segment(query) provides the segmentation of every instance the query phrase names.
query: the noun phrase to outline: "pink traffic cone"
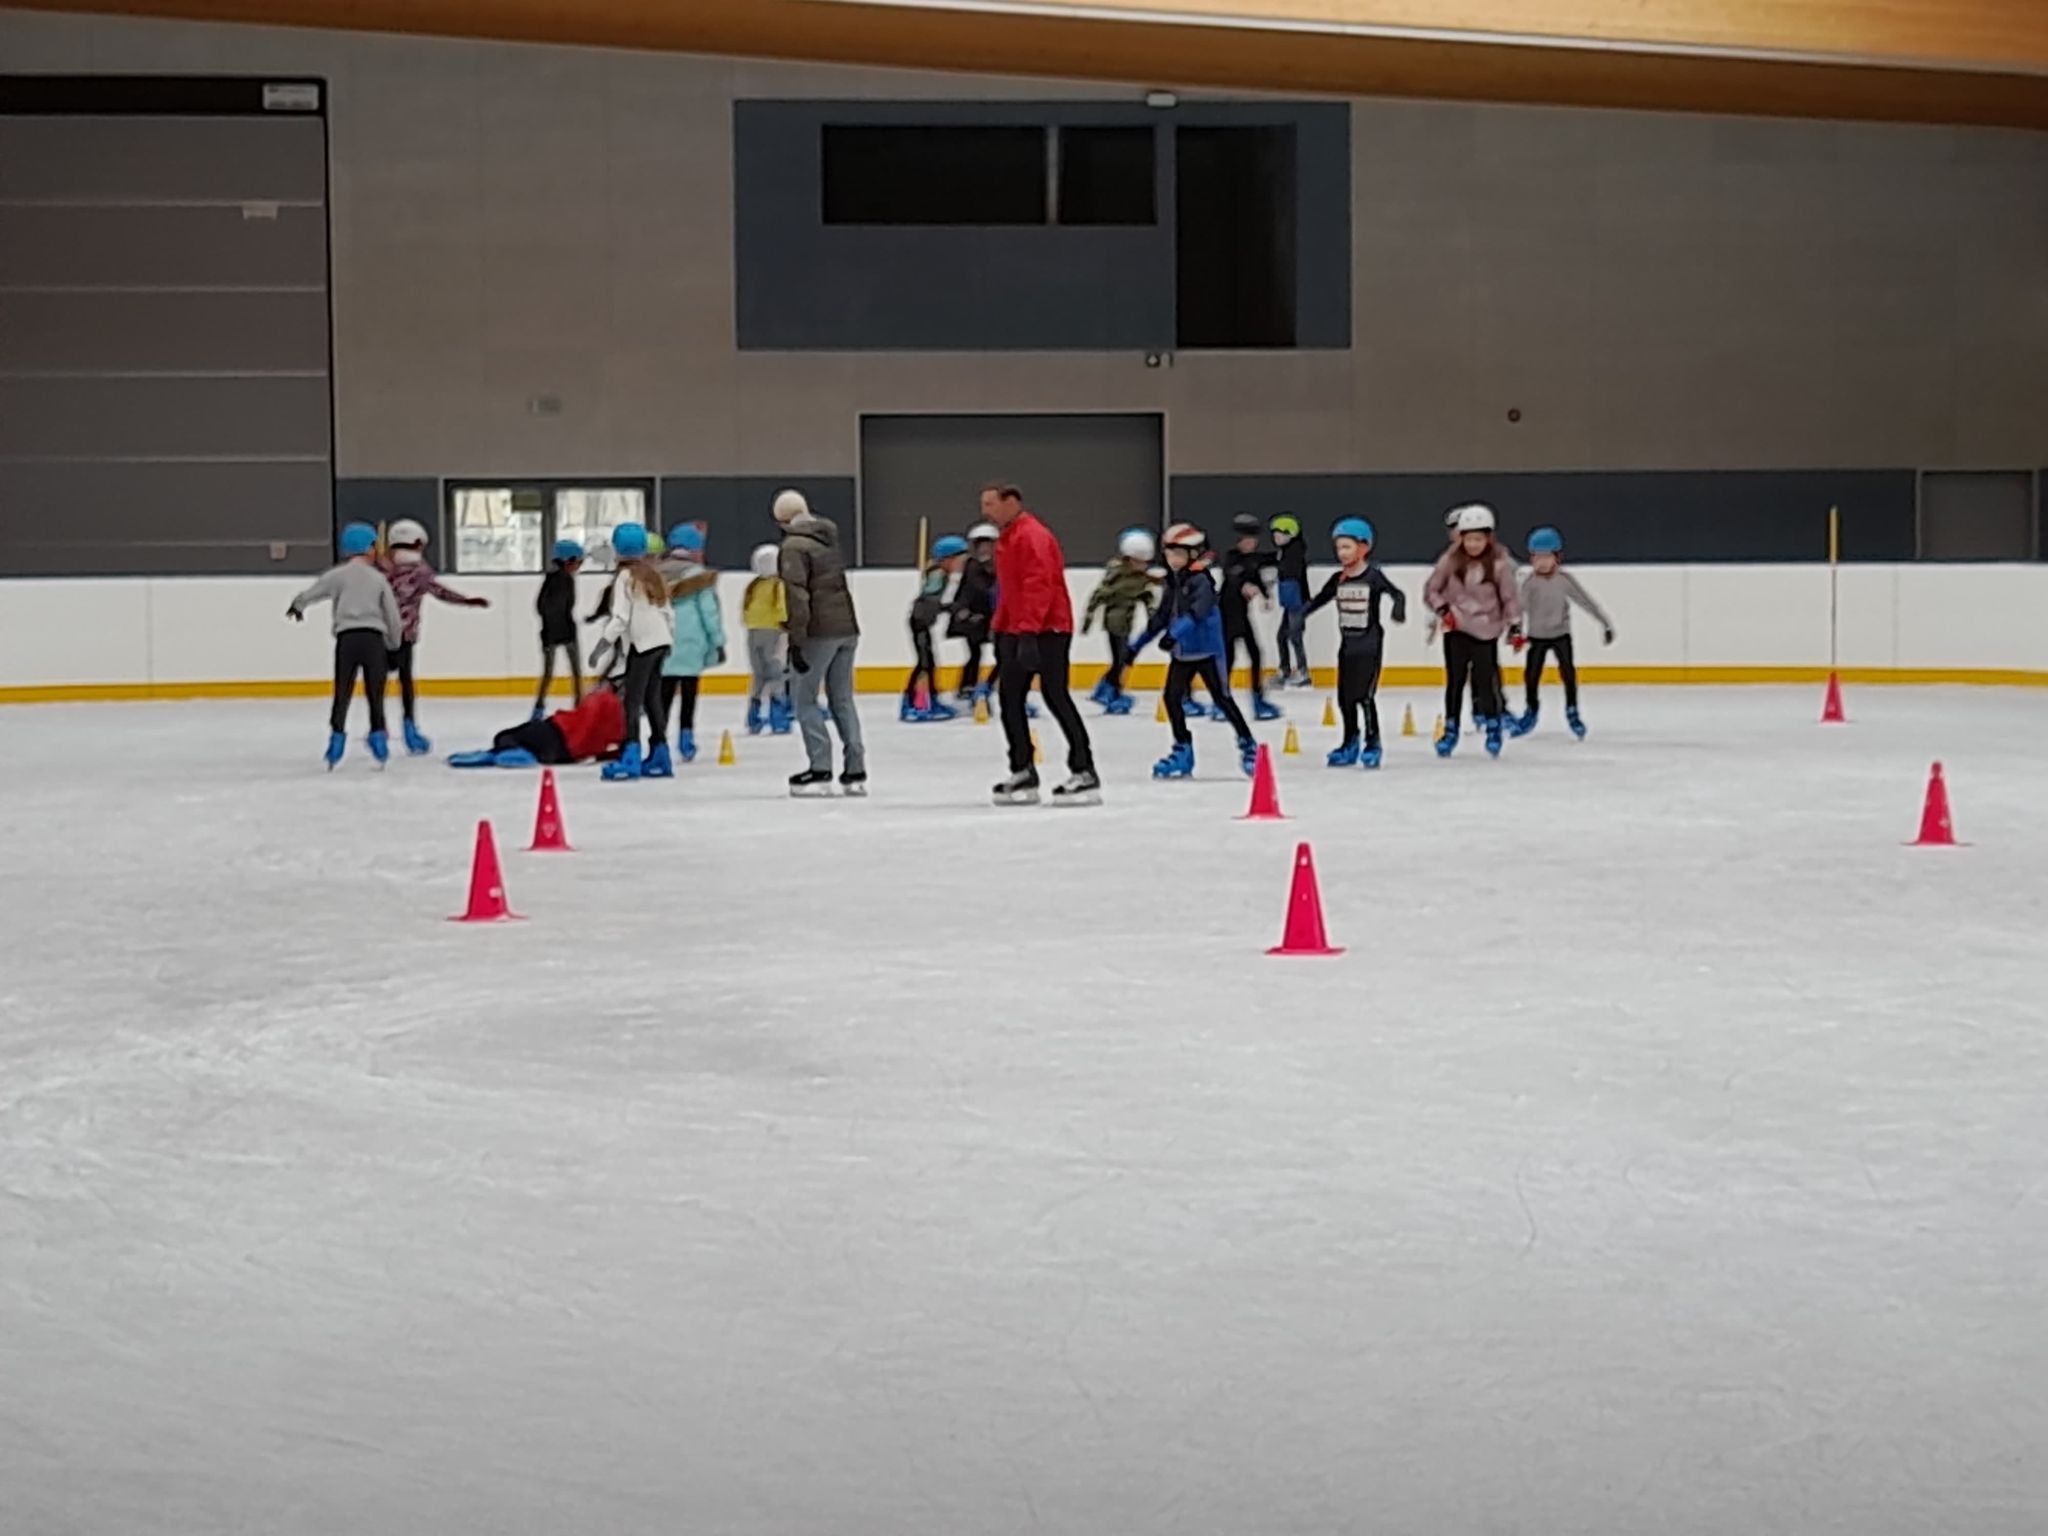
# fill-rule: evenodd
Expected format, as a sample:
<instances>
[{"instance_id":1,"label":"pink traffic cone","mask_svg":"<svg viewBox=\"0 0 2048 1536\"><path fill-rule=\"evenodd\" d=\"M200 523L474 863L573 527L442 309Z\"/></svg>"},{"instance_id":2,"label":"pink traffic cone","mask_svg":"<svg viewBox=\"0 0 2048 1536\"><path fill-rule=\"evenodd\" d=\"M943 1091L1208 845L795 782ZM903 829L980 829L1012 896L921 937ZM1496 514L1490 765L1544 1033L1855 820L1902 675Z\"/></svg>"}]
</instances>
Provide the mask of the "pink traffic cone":
<instances>
[{"instance_id":1,"label":"pink traffic cone","mask_svg":"<svg viewBox=\"0 0 2048 1536\"><path fill-rule=\"evenodd\" d=\"M560 808L556 779L551 769L544 769L542 775L533 841L528 851L574 851L567 839L565 826Z\"/></svg>"},{"instance_id":2,"label":"pink traffic cone","mask_svg":"<svg viewBox=\"0 0 2048 1536\"><path fill-rule=\"evenodd\" d=\"M1326 934L1319 890L1310 844L1302 842L1297 847L1283 937L1279 945L1265 952L1270 956L1329 956L1343 953L1343 948L1330 946Z\"/></svg>"},{"instance_id":3,"label":"pink traffic cone","mask_svg":"<svg viewBox=\"0 0 2048 1536\"><path fill-rule=\"evenodd\" d=\"M1238 820L1277 820L1286 819L1281 809L1277 789L1277 779L1268 745L1262 743L1257 747L1250 802L1247 810Z\"/></svg>"},{"instance_id":4,"label":"pink traffic cone","mask_svg":"<svg viewBox=\"0 0 2048 1536\"><path fill-rule=\"evenodd\" d=\"M519 920L519 915L510 911L491 823L484 819L478 826L467 911L449 920L464 923L483 923Z\"/></svg>"},{"instance_id":5,"label":"pink traffic cone","mask_svg":"<svg viewBox=\"0 0 2048 1536\"><path fill-rule=\"evenodd\" d=\"M1843 703L1840 681L1838 672L1830 671L1820 723L1848 723Z\"/></svg>"},{"instance_id":6,"label":"pink traffic cone","mask_svg":"<svg viewBox=\"0 0 2048 1536\"><path fill-rule=\"evenodd\" d=\"M1926 791L1919 837L1910 847L1953 847L1962 846L1955 837L1943 768L1937 761L1932 766Z\"/></svg>"}]
</instances>

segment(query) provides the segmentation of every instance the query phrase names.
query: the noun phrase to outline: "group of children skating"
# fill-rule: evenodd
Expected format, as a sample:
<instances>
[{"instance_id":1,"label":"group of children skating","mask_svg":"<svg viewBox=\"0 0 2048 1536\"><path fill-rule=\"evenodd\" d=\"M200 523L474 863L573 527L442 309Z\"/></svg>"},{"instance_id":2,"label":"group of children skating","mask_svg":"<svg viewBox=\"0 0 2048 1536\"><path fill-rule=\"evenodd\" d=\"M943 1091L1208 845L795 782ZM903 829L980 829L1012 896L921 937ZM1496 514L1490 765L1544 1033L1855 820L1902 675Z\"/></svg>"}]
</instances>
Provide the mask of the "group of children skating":
<instances>
[{"instance_id":1,"label":"group of children skating","mask_svg":"<svg viewBox=\"0 0 2048 1536\"><path fill-rule=\"evenodd\" d=\"M1251 612L1257 604L1279 608L1279 685L1307 684L1306 622L1326 606L1337 612L1337 701L1344 739L1327 757L1331 767L1380 767L1384 751L1377 700L1386 622L1405 623L1408 598L1372 559L1374 528L1362 517L1344 517L1331 530L1337 568L1312 595L1299 520L1285 513L1266 524L1238 514L1230 547L1218 556L1199 527L1177 522L1156 542L1146 529L1127 529L1083 613L1083 634L1101 619L1111 662L1092 697L1109 715L1129 714L1133 701L1124 685L1131 663L1155 640L1168 657L1164 705L1174 744L1152 771L1161 780L1191 777L1195 754L1188 718L1210 713L1233 729L1241 767L1250 773L1258 746L1228 681L1240 649L1249 655L1254 720L1275 719ZM618 570L587 622L602 626L589 662L601 685L585 692L579 653L575 579L587 554L575 540L557 542L537 603L543 669L531 719L499 733L490 750L451 758L459 767L606 760L606 778L673 777L675 760L693 760L699 679L725 661L724 619L701 528L682 524L666 539L630 524L611 533ZM1543 527L1528 536L1530 570L1519 578L1490 507L1471 503L1447 514L1448 545L1423 587L1432 633L1443 637L1446 687L1439 756L1456 752L1467 693L1488 753L1537 726L1542 670L1557 658L1570 730L1583 737L1570 618L1573 605L1585 608L1612 644L1611 619L1562 565L1562 536ZM487 603L446 588L425 558L426 530L401 520L382 544L369 524L350 524L341 534L342 563L292 600L291 618L318 602L331 602L336 655L327 766L343 759L348 704L360 676L370 711L369 751L381 763L389 757L383 697L390 672L400 676L405 746L416 756L432 749L416 722L413 659L425 597L472 607ZM968 648L955 699L964 705L988 696L996 677L981 670L996 598L993 527L983 524L935 541L909 615L916 662L902 696L904 720L950 720L960 712L943 700L934 640L940 623ZM777 548L756 548L743 601L750 678L746 730L788 734L793 718ZM1503 687L1498 644L1527 651L1524 711L1510 714ZM557 655L565 652L576 703L570 710L545 713ZM1191 695L1198 681L1210 697L1206 708Z\"/></svg>"}]
</instances>

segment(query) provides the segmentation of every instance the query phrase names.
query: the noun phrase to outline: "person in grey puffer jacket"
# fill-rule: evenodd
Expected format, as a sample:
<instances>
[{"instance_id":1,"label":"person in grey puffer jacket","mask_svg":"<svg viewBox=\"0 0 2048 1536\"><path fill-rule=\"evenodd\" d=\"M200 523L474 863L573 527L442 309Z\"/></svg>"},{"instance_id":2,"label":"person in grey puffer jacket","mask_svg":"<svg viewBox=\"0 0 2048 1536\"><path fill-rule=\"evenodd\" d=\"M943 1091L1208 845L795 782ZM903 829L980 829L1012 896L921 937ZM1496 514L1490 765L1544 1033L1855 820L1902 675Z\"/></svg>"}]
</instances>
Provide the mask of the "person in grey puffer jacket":
<instances>
[{"instance_id":1,"label":"person in grey puffer jacket","mask_svg":"<svg viewBox=\"0 0 2048 1536\"><path fill-rule=\"evenodd\" d=\"M787 607L788 656L797 716L808 759L808 768L790 778L791 793L802 797L830 793L832 744L818 696L821 682L841 741L844 763L839 782L847 795L865 795L867 779L862 732L854 697L855 659L860 632L835 523L814 513L801 493L787 489L776 496L772 513L785 532L778 563Z\"/></svg>"},{"instance_id":2,"label":"person in grey puffer jacket","mask_svg":"<svg viewBox=\"0 0 2048 1536\"><path fill-rule=\"evenodd\" d=\"M331 771L345 753L347 717L357 675L362 676L370 720L368 746L379 764L388 758L384 697L389 655L402 643L402 618L394 590L374 559L375 531L368 523L354 522L342 529L338 543L345 562L331 569L293 599L286 612L293 621L303 621L306 608L323 601L332 604L332 631L335 639L333 693L326 763Z\"/></svg>"},{"instance_id":3,"label":"person in grey puffer jacket","mask_svg":"<svg viewBox=\"0 0 2048 1536\"><path fill-rule=\"evenodd\" d=\"M1513 563L1496 541L1494 511L1481 503L1458 509L1458 542L1441 558L1424 587L1425 603L1442 622L1446 669L1445 734L1436 744L1439 755L1447 758L1457 746L1466 682L1471 683L1474 713L1490 754L1499 754L1507 725L1505 700L1501 685L1497 642L1504 633L1519 639L1522 614Z\"/></svg>"},{"instance_id":4,"label":"person in grey puffer jacket","mask_svg":"<svg viewBox=\"0 0 2048 1536\"><path fill-rule=\"evenodd\" d=\"M1610 617L1573 577L1561 569L1562 537L1555 528L1545 527L1532 530L1528 543L1532 568L1522 581L1520 590L1530 644L1525 671L1525 713L1513 722L1513 734L1520 737L1535 727L1540 711L1540 684L1545 663L1553 652L1557 657L1565 694L1567 723L1576 736L1583 738L1585 729L1578 712L1578 684L1570 622L1571 607L1575 603L1587 610L1601 624L1604 644L1612 645L1616 634Z\"/></svg>"}]
</instances>

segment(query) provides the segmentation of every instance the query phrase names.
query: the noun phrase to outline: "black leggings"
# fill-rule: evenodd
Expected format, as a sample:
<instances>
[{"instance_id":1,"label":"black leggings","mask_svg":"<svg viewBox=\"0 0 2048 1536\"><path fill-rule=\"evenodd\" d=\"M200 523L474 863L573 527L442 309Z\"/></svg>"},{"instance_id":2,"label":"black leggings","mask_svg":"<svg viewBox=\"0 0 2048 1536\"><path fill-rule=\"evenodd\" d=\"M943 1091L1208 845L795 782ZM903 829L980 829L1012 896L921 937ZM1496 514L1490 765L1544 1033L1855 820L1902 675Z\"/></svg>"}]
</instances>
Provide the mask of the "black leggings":
<instances>
[{"instance_id":1,"label":"black leggings","mask_svg":"<svg viewBox=\"0 0 2048 1536\"><path fill-rule=\"evenodd\" d=\"M1231 628L1227 633L1229 662L1225 670L1225 676L1234 671L1238 649L1241 644L1248 655L1250 685L1253 696L1257 698L1263 695L1263 659L1261 646L1256 634L1247 624L1244 628Z\"/></svg>"},{"instance_id":2,"label":"black leggings","mask_svg":"<svg viewBox=\"0 0 2048 1536\"><path fill-rule=\"evenodd\" d=\"M657 740L665 736L672 705L676 708L676 723L678 732L694 730L700 679L694 676L662 676L659 685L660 712L658 729L650 732Z\"/></svg>"},{"instance_id":3,"label":"black leggings","mask_svg":"<svg viewBox=\"0 0 2048 1536\"><path fill-rule=\"evenodd\" d=\"M1164 699L1175 742L1189 745L1193 738L1186 724L1185 705L1193 680L1201 679L1211 695L1213 709L1224 716L1235 730L1240 741L1249 739L1251 731L1231 692L1219 658L1211 656L1184 660L1176 657L1168 665Z\"/></svg>"},{"instance_id":4,"label":"black leggings","mask_svg":"<svg viewBox=\"0 0 2048 1536\"><path fill-rule=\"evenodd\" d=\"M1127 634L1128 621L1126 617L1125 629L1121 631L1112 625L1107 636L1110 653L1110 666L1104 680L1112 694L1120 694L1123 690L1124 675L1134 657Z\"/></svg>"},{"instance_id":5,"label":"black leggings","mask_svg":"<svg viewBox=\"0 0 2048 1536\"><path fill-rule=\"evenodd\" d=\"M492 750L496 752L518 749L531 753L541 764L556 765L568 764L573 761L560 728L551 720L543 719L523 723L499 732L493 740Z\"/></svg>"},{"instance_id":6,"label":"black leggings","mask_svg":"<svg viewBox=\"0 0 2048 1536\"><path fill-rule=\"evenodd\" d=\"M413 661L415 641L402 641L398 648L389 652L387 658L387 674L395 673L399 684L403 719L409 722L414 721L416 699Z\"/></svg>"},{"instance_id":7,"label":"black leggings","mask_svg":"<svg viewBox=\"0 0 2048 1536\"><path fill-rule=\"evenodd\" d=\"M952 637L963 641L968 646L968 654L960 672L959 691L962 695L971 695L982 681L981 672L983 651L989 639L985 631L970 629L954 629ZM992 690L996 679L992 670L987 680Z\"/></svg>"},{"instance_id":8,"label":"black leggings","mask_svg":"<svg viewBox=\"0 0 2048 1536\"><path fill-rule=\"evenodd\" d=\"M914 699L921 681L924 685L931 701L937 701L939 690L937 664L930 628L913 625L911 631L915 655L915 664L903 691L905 699Z\"/></svg>"},{"instance_id":9,"label":"black leggings","mask_svg":"<svg viewBox=\"0 0 2048 1536\"><path fill-rule=\"evenodd\" d=\"M1446 671L1445 717L1447 724L1454 726L1462 718L1466 683L1470 679L1474 718L1480 721L1505 714L1496 641L1479 639L1455 629L1444 635Z\"/></svg>"},{"instance_id":10,"label":"black leggings","mask_svg":"<svg viewBox=\"0 0 2048 1536\"><path fill-rule=\"evenodd\" d=\"M1338 661L1338 700L1346 745L1358 742L1362 718L1364 741L1367 747L1381 746L1381 727L1376 698L1383 657L1383 638L1376 632L1356 639L1347 638L1341 644Z\"/></svg>"},{"instance_id":11,"label":"black leggings","mask_svg":"<svg viewBox=\"0 0 2048 1536\"><path fill-rule=\"evenodd\" d=\"M1528 710L1533 713L1539 708L1541 676L1547 659L1552 654L1556 654L1567 709L1576 709L1578 701L1578 683L1572 637L1567 635L1552 639L1531 639L1528 649L1525 676L1525 695Z\"/></svg>"},{"instance_id":12,"label":"black leggings","mask_svg":"<svg viewBox=\"0 0 2048 1536\"><path fill-rule=\"evenodd\" d=\"M535 702L536 709L544 708L554 677L555 653L559 650L565 653L568 659L568 668L573 684L575 700L580 703L583 696L581 661L575 642L543 642L542 646L542 670Z\"/></svg>"},{"instance_id":13,"label":"black leggings","mask_svg":"<svg viewBox=\"0 0 2048 1536\"><path fill-rule=\"evenodd\" d=\"M343 632L335 637L334 680L330 727L336 733L346 732L348 714L357 675L361 674L372 733L386 731L385 694L389 656L383 631L358 629Z\"/></svg>"},{"instance_id":14,"label":"black leggings","mask_svg":"<svg viewBox=\"0 0 2048 1536\"><path fill-rule=\"evenodd\" d=\"M649 750L663 742L664 718L661 669L670 651L669 646L650 650L632 650L628 656L622 698L625 715L623 741L626 746L638 746L643 718L647 726Z\"/></svg>"},{"instance_id":15,"label":"black leggings","mask_svg":"<svg viewBox=\"0 0 2048 1536\"><path fill-rule=\"evenodd\" d=\"M996 638L997 681L1010 770L1017 774L1033 767L1033 748L1027 712L1029 688L1035 675L1047 709L1058 724L1068 746L1068 771L1075 774L1093 771L1092 747L1086 728L1071 695L1068 681L1072 635L1048 632L1030 635L1001 634Z\"/></svg>"}]
</instances>

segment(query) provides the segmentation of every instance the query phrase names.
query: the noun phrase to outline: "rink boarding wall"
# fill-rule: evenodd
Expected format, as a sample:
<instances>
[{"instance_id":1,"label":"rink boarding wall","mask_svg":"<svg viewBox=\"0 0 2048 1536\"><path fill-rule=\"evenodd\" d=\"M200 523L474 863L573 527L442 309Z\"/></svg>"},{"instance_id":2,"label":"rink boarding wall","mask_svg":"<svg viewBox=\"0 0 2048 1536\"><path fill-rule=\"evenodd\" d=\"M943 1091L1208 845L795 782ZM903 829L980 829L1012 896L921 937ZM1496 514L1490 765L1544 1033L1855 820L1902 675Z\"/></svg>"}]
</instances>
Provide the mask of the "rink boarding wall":
<instances>
[{"instance_id":1,"label":"rink boarding wall","mask_svg":"<svg viewBox=\"0 0 2048 1536\"><path fill-rule=\"evenodd\" d=\"M293 625L284 613L304 578L0 579L0 702L316 696L330 687L331 647L324 609ZM1582 672L1592 682L1646 684L1802 682L1824 678L1829 660L1829 571L1824 565L1589 566L1573 571L1616 620L1618 643L1605 649L1589 616L1575 621ZM1846 680L1863 683L2048 685L2048 565L1858 565L1840 568L1840 663ZM450 576L450 586L492 600L483 611L428 602L418 663L424 693L516 697L532 687L537 665L536 576ZM860 686L875 693L899 690L912 658L906 620L915 582L908 571L868 569L849 573L861 619ZM1388 568L1410 599L1410 623L1388 632L1386 685L1424 686L1440 678L1439 652L1425 644L1419 567ZM721 578L729 662L706 680L708 692L740 692L746 683L740 601L748 576L732 572ZM1335 646L1335 616L1326 610L1310 622L1309 653L1327 684ZM1076 639L1076 679L1091 684L1104 665L1100 633ZM1090 566L1068 571L1077 616L1101 572ZM1162 669L1155 651L1133 676L1134 687L1156 686ZM585 576L581 611L593 606L607 578ZM942 666L957 666L960 647L941 643ZM1258 622L1270 639L1276 618L1263 613Z\"/></svg>"}]
</instances>

